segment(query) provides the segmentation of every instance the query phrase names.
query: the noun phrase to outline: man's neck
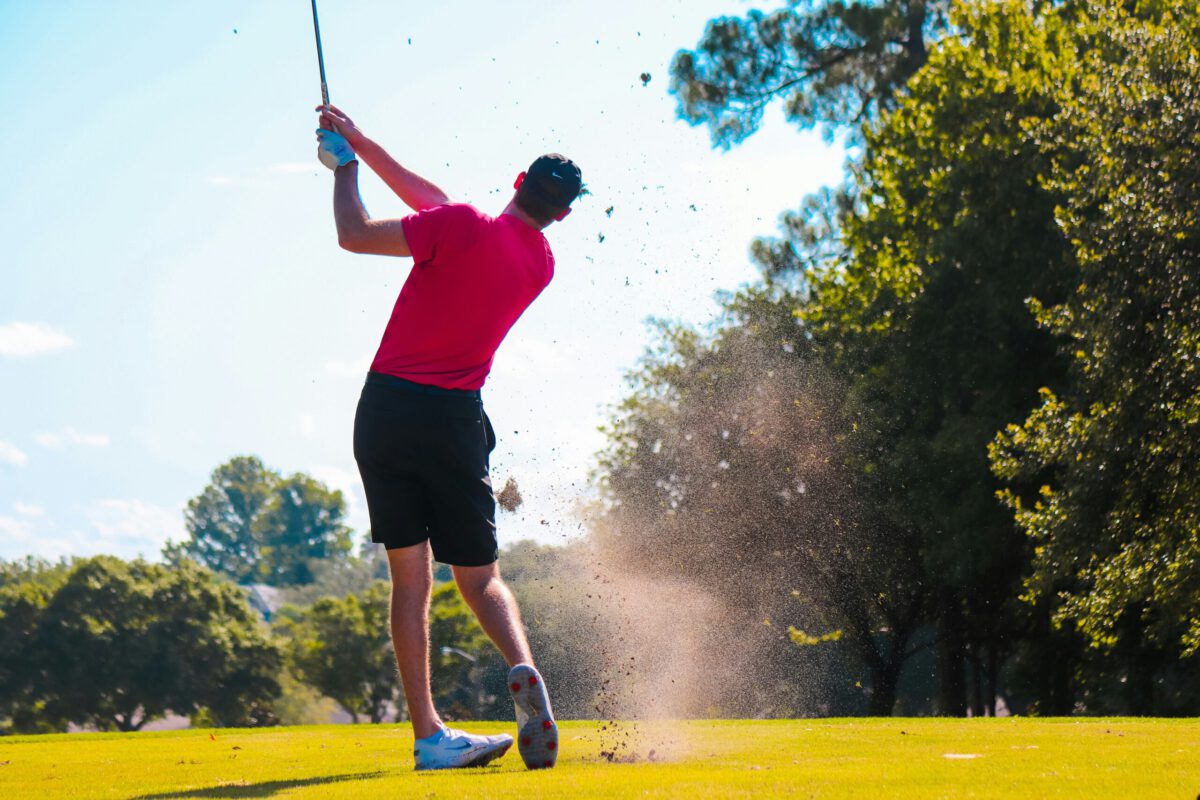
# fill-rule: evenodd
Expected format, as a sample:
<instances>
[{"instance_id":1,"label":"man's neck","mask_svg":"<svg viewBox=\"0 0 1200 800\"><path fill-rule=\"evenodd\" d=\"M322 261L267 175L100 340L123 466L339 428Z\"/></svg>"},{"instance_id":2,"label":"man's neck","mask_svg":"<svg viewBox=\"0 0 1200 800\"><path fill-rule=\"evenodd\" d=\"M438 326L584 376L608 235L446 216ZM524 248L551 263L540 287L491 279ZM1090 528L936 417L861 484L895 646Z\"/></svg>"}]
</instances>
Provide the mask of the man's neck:
<instances>
[{"instance_id":1,"label":"man's neck","mask_svg":"<svg viewBox=\"0 0 1200 800\"><path fill-rule=\"evenodd\" d=\"M540 231L547 227L537 222L529 215L519 208L514 199L509 203L501 213L513 216L525 224L534 229Z\"/></svg>"}]
</instances>

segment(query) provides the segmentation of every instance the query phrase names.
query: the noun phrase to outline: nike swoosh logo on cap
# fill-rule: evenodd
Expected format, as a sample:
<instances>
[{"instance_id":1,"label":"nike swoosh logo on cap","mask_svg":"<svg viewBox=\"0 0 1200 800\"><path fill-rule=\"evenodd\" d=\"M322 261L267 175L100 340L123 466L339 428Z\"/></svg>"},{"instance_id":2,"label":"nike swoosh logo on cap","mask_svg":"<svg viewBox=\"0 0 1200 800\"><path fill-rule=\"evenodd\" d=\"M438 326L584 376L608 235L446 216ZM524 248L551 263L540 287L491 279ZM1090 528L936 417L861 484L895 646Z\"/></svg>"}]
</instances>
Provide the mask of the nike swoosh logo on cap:
<instances>
[{"instance_id":1,"label":"nike swoosh logo on cap","mask_svg":"<svg viewBox=\"0 0 1200 800\"><path fill-rule=\"evenodd\" d=\"M551 173L552 176L561 180L563 178L559 174L553 171Z\"/></svg>"}]
</instances>

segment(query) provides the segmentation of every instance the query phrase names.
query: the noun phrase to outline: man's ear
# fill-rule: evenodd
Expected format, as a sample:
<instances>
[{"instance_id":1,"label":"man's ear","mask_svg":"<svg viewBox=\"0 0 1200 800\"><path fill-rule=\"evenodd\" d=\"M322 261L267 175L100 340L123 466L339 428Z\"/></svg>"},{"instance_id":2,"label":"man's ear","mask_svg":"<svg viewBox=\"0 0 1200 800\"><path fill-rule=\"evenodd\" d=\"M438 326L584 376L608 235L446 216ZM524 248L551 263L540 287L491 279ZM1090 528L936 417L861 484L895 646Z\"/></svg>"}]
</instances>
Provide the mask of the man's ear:
<instances>
[{"instance_id":1,"label":"man's ear","mask_svg":"<svg viewBox=\"0 0 1200 800\"><path fill-rule=\"evenodd\" d=\"M572 209L569 207L554 219L560 223L571 213Z\"/></svg>"},{"instance_id":2,"label":"man's ear","mask_svg":"<svg viewBox=\"0 0 1200 800\"><path fill-rule=\"evenodd\" d=\"M522 171L524 172L519 173L514 182L513 186L514 190L519 189L523 182L526 176L526 172Z\"/></svg>"}]
</instances>

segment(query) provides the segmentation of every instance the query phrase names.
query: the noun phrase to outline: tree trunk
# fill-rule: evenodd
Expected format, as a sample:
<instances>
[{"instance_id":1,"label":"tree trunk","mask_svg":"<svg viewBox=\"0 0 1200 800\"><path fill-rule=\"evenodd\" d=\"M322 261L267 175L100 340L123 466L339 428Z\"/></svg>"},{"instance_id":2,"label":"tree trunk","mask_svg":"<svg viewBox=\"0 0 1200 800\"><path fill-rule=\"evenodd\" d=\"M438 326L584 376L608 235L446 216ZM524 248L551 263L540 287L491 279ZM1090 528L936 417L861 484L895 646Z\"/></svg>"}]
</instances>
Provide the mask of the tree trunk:
<instances>
[{"instance_id":1,"label":"tree trunk","mask_svg":"<svg viewBox=\"0 0 1200 800\"><path fill-rule=\"evenodd\" d=\"M939 599L938 608L939 614L937 623L939 640L938 653L938 714L946 716L966 716L967 705L964 666L966 647L963 615L959 599L954 592L944 591Z\"/></svg>"},{"instance_id":2,"label":"tree trunk","mask_svg":"<svg viewBox=\"0 0 1200 800\"><path fill-rule=\"evenodd\" d=\"M889 716L893 714L896 698L898 680L903 662L896 659L892 659L873 666L870 670L872 688L868 711L868 715L876 717Z\"/></svg>"},{"instance_id":3,"label":"tree trunk","mask_svg":"<svg viewBox=\"0 0 1200 800\"><path fill-rule=\"evenodd\" d=\"M985 703L982 654L980 646L976 644L969 647L969 660L971 675L971 716L976 717L986 716L986 707Z\"/></svg>"},{"instance_id":4,"label":"tree trunk","mask_svg":"<svg viewBox=\"0 0 1200 800\"><path fill-rule=\"evenodd\" d=\"M1054 630L1049 609L1043 603L1036 613L1036 625L1033 640L1036 644L1039 682L1037 688L1037 713L1044 716L1063 716L1071 714L1074 709L1074 695L1072 685L1072 672L1076 659L1072 634L1068 630Z\"/></svg>"},{"instance_id":5,"label":"tree trunk","mask_svg":"<svg viewBox=\"0 0 1200 800\"><path fill-rule=\"evenodd\" d=\"M987 686L987 715L995 718L998 693L998 677L999 665L998 648L994 640L988 647L988 654L986 674Z\"/></svg>"},{"instance_id":6,"label":"tree trunk","mask_svg":"<svg viewBox=\"0 0 1200 800\"><path fill-rule=\"evenodd\" d=\"M908 25L907 38L903 45L907 52L910 64L911 73L918 71L928 60L928 50L924 38L924 27L927 17L927 11L924 3L913 3L908 10Z\"/></svg>"},{"instance_id":7,"label":"tree trunk","mask_svg":"<svg viewBox=\"0 0 1200 800\"><path fill-rule=\"evenodd\" d=\"M140 722L134 723L133 719L136 714L136 710L123 714L118 714L114 715L113 720L120 732L134 732L140 729L145 723L148 717L144 716Z\"/></svg>"},{"instance_id":8,"label":"tree trunk","mask_svg":"<svg viewBox=\"0 0 1200 800\"><path fill-rule=\"evenodd\" d=\"M868 712L870 716L891 716L894 712L899 678L905 663L909 657L908 647L911 636L911 624L906 620L892 624L891 646L885 654L877 650L878 656L868 663L872 688Z\"/></svg>"}]
</instances>

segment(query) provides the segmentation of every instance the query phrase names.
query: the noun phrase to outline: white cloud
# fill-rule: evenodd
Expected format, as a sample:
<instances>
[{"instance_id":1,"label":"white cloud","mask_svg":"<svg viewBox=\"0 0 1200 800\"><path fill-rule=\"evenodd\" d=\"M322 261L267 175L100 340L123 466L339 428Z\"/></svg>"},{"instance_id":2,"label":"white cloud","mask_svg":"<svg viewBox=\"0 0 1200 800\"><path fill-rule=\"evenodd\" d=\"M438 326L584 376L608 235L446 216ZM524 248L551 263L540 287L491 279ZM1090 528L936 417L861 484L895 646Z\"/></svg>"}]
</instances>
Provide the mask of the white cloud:
<instances>
[{"instance_id":1,"label":"white cloud","mask_svg":"<svg viewBox=\"0 0 1200 800\"><path fill-rule=\"evenodd\" d=\"M33 538L32 529L27 521L5 516L0 516L0 538L3 538L5 545L10 547L14 544L30 542Z\"/></svg>"},{"instance_id":2,"label":"white cloud","mask_svg":"<svg viewBox=\"0 0 1200 800\"><path fill-rule=\"evenodd\" d=\"M216 186L231 186L236 184L237 180L230 176L207 176L205 180L208 184Z\"/></svg>"},{"instance_id":3,"label":"white cloud","mask_svg":"<svg viewBox=\"0 0 1200 800\"><path fill-rule=\"evenodd\" d=\"M29 517L39 517L44 516L46 510L42 507L37 505L23 503L18 501L14 503L13 508L19 515Z\"/></svg>"},{"instance_id":4,"label":"white cloud","mask_svg":"<svg viewBox=\"0 0 1200 800\"><path fill-rule=\"evenodd\" d=\"M557 374L565 363L564 346L545 341L531 336L520 336L504 342L497 354L492 374L503 379L524 379L535 376L548 376Z\"/></svg>"},{"instance_id":5,"label":"white cloud","mask_svg":"<svg viewBox=\"0 0 1200 800\"><path fill-rule=\"evenodd\" d=\"M360 358L347 361L330 361L325 364L326 371L333 375L344 377L350 377L365 378L373 360L373 356L368 355Z\"/></svg>"},{"instance_id":6,"label":"white cloud","mask_svg":"<svg viewBox=\"0 0 1200 800\"><path fill-rule=\"evenodd\" d=\"M0 516L0 558L12 560L32 556L53 560L84 553L92 538L76 532L65 534L55 530L55 525L46 518L40 518L36 521L29 515L24 517ZM23 513L19 502L16 506L19 514Z\"/></svg>"},{"instance_id":7,"label":"white cloud","mask_svg":"<svg viewBox=\"0 0 1200 800\"><path fill-rule=\"evenodd\" d=\"M14 445L4 440L0 440L0 463L6 463L15 466L23 466L28 462L28 458L26 454Z\"/></svg>"},{"instance_id":8,"label":"white cloud","mask_svg":"<svg viewBox=\"0 0 1200 800\"><path fill-rule=\"evenodd\" d=\"M268 168L272 172L286 174L301 174L317 172L323 168L320 163L315 160L311 162L286 162L273 164Z\"/></svg>"},{"instance_id":9,"label":"white cloud","mask_svg":"<svg viewBox=\"0 0 1200 800\"><path fill-rule=\"evenodd\" d=\"M73 426L67 426L56 432L41 433L34 436L35 442L44 447L54 449L63 449L68 446L107 447L110 443L110 437L105 434L85 434L78 431Z\"/></svg>"},{"instance_id":10,"label":"white cloud","mask_svg":"<svg viewBox=\"0 0 1200 800\"><path fill-rule=\"evenodd\" d=\"M23 358L41 355L65 349L75 345L74 340L60 329L39 323L30 323L15 321L0 327L0 356L15 358Z\"/></svg>"},{"instance_id":11,"label":"white cloud","mask_svg":"<svg viewBox=\"0 0 1200 800\"><path fill-rule=\"evenodd\" d=\"M164 544L169 540L178 540L184 538L185 534L181 509L158 506L136 499L105 499L92 503L86 510L86 515L95 534L87 547L97 552L109 553L126 558L142 555L151 558L156 557Z\"/></svg>"},{"instance_id":12,"label":"white cloud","mask_svg":"<svg viewBox=\"0 0 1200 800\"><path fill-rule=\"evenodd\" d=\"M315 416L307 412L301 412L297 414L296 423L294 427L295 432L306 438L313 438L315 434L316 424Z\"/></svg>"}]
</instances>

